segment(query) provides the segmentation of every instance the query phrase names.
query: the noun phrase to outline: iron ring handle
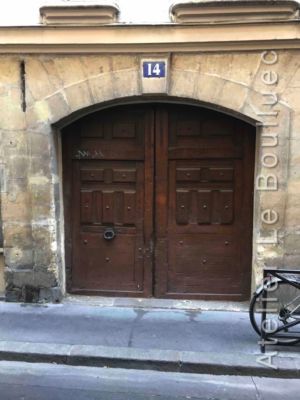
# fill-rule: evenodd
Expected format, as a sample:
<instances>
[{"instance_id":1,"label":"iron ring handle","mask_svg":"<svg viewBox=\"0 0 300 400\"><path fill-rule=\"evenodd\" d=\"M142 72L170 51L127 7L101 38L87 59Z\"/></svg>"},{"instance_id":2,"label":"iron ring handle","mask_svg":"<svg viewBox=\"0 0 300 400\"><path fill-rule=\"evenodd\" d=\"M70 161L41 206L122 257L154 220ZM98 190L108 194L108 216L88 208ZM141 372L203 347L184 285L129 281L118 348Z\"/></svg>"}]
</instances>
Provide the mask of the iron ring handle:
<instances>
[{"instance_id":1,"label":"iron ring handle","mask_svg":"<svg viewBox=\"0 0 300 400\"><path fill-rule=\"evenodd\" d=\"M105 240L113 240L115 238L116 234L115 230L112 228L108 228L104 230L103 236Z\"/></svg>"}]
</instances>

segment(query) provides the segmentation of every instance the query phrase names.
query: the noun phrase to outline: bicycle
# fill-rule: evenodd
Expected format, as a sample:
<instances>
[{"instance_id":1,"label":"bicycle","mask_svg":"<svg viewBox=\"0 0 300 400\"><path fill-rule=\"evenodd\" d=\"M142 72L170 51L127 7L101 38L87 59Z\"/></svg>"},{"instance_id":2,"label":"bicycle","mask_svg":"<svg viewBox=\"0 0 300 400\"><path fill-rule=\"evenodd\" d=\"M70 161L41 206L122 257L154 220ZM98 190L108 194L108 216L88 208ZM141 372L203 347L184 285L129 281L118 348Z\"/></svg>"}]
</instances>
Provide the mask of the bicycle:
<instances>
[{"instance_id":1,"label":"bicycle","mask_svg":"<svg viewBox=\"0 0 300 400\"><path fill-rule=\"evenodd\" d=\"M267 339L271 344L289 345L298 343L300 340L300 332L294 328L300 323L300 270L292 270L269 268L265 268L263 284L255 291L251 300L249 310L249 316L253 328L262 339L261 344L263 352Z\"/></svg>"}]
</instances>

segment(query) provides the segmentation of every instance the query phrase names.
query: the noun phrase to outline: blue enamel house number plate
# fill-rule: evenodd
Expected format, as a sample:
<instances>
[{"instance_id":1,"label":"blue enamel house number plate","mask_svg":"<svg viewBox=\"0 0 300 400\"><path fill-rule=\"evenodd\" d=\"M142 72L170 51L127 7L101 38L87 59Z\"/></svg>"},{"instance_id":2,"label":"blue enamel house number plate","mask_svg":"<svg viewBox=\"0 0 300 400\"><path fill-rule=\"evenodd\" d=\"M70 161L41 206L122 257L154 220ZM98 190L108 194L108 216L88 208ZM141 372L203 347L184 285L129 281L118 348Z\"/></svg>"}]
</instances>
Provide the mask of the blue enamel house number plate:
<instances>
[{"instance_id":1,"label":"blue enamel house number plate","mask_svg":"<svg viewBox=\"0 0 300 400\"><path fill-rule=\"evenodd\" d=\"M159 61L151 62L145 61L147 62L143 62L143 77L146 78L162 78L166 76L166 69L165 64L167 64L163 61Z\"/></svg>"}]
</instances>

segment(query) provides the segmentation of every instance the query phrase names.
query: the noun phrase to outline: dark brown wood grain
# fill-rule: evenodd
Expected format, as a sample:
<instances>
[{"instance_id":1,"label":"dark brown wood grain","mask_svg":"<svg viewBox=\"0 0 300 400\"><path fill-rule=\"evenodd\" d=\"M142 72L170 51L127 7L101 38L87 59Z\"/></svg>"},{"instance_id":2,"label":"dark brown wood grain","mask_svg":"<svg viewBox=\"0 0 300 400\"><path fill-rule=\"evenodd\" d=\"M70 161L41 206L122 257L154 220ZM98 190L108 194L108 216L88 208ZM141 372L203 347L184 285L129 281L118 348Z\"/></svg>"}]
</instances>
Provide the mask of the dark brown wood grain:
<instances>
[{"instance_id":1,"label":"dark brown wood grain","mask_svg":"<svg viewBox=\"0 0 300 400\"><path fill-rule=\"evenodd\" d=\"M254 149L255 133L252 127L231 117L209 110L190 106L154 104L118 107L86 116L63 130L64 190L66 237L66 265L68 276L68 290L72 292L107 295L207 299L243 300L249 297L251 269ZM117 237L106 241L103 236L107 228L114 228Z\"/></svg>"}]
</instances>

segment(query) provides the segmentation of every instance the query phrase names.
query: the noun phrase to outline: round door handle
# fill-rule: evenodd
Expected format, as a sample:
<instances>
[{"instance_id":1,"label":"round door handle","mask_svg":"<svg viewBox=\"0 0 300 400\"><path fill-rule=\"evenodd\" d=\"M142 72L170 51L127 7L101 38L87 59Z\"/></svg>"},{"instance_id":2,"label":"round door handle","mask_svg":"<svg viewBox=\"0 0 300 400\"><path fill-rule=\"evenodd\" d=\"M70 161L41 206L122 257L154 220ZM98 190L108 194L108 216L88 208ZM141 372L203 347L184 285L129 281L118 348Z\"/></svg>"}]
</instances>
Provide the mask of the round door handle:
<instances>
[{"instance_id":1,"label":"round door handle","mask_svg":"<svg viewBox=\"0 0 300 400\"><path fill-rule=\"evenodd\" d=\"M116 234L115 230L112 228L109 228L105 229L105 230L103 234L104 239L107 240L111 240L115 238Z\"/></svg>"}]
</instances>

